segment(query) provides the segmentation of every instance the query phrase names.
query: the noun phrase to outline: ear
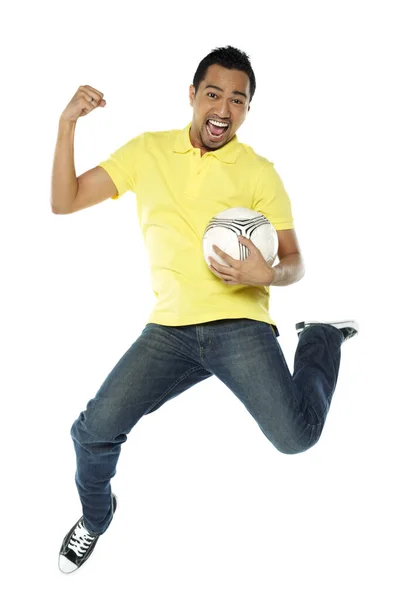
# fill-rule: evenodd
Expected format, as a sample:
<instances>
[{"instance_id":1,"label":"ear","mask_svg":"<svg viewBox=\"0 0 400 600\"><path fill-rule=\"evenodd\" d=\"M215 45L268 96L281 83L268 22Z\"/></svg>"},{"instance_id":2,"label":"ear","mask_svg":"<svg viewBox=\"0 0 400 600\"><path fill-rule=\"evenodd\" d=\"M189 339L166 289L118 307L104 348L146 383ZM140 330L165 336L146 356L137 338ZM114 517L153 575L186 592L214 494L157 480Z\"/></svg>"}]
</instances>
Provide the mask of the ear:
<instances>
[{"instance_id":1,"label":"ear","mask_svg":"<svg viewBox=\"0 0 400 600\"><path fill-rule=\"evenodd\" d=\"M192 83L189 88L189 98L190 104L193 108L193 104L195 95L195 88Z\"/></svg>"}]
</instances>

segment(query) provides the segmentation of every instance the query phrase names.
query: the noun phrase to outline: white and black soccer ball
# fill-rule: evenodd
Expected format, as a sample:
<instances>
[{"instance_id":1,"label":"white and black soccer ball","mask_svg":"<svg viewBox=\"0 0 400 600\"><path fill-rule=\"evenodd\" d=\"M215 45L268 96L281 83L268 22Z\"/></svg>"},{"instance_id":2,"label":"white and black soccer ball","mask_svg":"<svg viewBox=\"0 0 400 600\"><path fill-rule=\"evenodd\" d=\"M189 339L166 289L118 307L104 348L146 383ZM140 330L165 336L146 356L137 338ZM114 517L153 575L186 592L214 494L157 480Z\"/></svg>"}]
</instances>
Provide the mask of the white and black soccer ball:
<instances>
[{"instance_id":1,"label":"white and black soccer ball","mask_svg":"<svg viewBox=\"0 0 400 600\"><path fill-rule=\"evenodd\" d=\"M216 245L222 250L237 260L245 260L249 254L248 248L239 242L238 236L240 235L252 241L260 251L266 261L270 266L274 263L278 249L278 237L275 229L268 219L261 213L245 207L235 207L220 212L211 219L205 230L202 243L205 261L210 265L208 258L210 256L220 263L228 266L226 262L213 250L212 245Z\"/></svg>"}]
</instances>

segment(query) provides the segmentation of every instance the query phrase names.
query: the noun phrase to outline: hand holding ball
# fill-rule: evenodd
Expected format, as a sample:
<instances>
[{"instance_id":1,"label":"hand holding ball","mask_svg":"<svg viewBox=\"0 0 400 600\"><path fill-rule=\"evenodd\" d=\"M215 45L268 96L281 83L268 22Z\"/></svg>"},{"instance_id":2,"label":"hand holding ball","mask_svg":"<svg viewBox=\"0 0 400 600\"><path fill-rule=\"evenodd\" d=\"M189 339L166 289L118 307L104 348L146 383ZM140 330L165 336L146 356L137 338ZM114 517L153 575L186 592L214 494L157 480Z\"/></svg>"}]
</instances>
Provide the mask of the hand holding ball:
<instances>
[{"instance_id":1,"label":"hand holding ball","mask_svg":"<svg viewBox=\"0 0 400 600\"><path fill-rule=\"evenodd\" d=\"M274 228L265 216L254 210L242 207L222 211L212 218L206 228L203 238L203 254L206 262L212 271L226 283L233 285L253 285L266 286L271 284L275 275L272 265L277 255L278 247L278 237ZM249 240L243 243L239 240L239 235ZM222 251L223 257L219 251L213 249L213 245L217 246Z\"/></svg>"}]
</instances>

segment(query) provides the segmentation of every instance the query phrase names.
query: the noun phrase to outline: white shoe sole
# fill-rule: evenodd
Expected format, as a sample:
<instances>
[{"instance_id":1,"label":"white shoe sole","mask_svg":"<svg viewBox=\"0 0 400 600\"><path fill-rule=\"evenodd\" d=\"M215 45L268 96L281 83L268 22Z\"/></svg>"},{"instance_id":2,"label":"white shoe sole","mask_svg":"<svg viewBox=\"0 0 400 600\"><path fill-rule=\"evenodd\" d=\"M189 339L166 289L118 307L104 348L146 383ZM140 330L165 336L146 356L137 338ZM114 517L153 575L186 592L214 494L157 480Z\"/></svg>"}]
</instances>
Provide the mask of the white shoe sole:
<instances>
[{"instance_id":1,"label":"white shoe sole","mask_svg":"<svg viewBox=\"0 0 400 600\"><path fill-rule=\"evenodd\" d=\"M359 330L359 325L357 321L353 320L333 321L328 321L306 320L300 322L296 324L296 331L299 335L308 325L315 324L321 324L330 325L335 327L340 330L347 327L352 329L356 332L348 337L352 337L357 334L358 334Z\"/></svg>"}]
</instances>

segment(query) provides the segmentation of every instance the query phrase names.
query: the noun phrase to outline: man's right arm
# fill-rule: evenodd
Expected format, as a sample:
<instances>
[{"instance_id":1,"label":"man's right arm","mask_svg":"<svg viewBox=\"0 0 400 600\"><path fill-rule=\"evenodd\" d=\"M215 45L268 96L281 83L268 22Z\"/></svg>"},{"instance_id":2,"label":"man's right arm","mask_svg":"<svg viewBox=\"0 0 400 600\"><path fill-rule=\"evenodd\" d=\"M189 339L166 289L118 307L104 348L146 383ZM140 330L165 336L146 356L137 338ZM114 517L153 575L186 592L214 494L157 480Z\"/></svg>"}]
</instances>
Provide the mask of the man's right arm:
<instances>
[{"instance_id":1,"label":"man's right arm","mask_svg":"<svg viewBox=\"0 0 400 600\"><path fill-rule=\"evenodd\" d=\"M109 175L102 167L97 166L77 177L74 162L74 139L76 122L61 119L59 124L58 134L54 158L52 177L51 206L53 214L70 214L99 203L118 194L117 188Z\"/></svg>"}]
</instances>

